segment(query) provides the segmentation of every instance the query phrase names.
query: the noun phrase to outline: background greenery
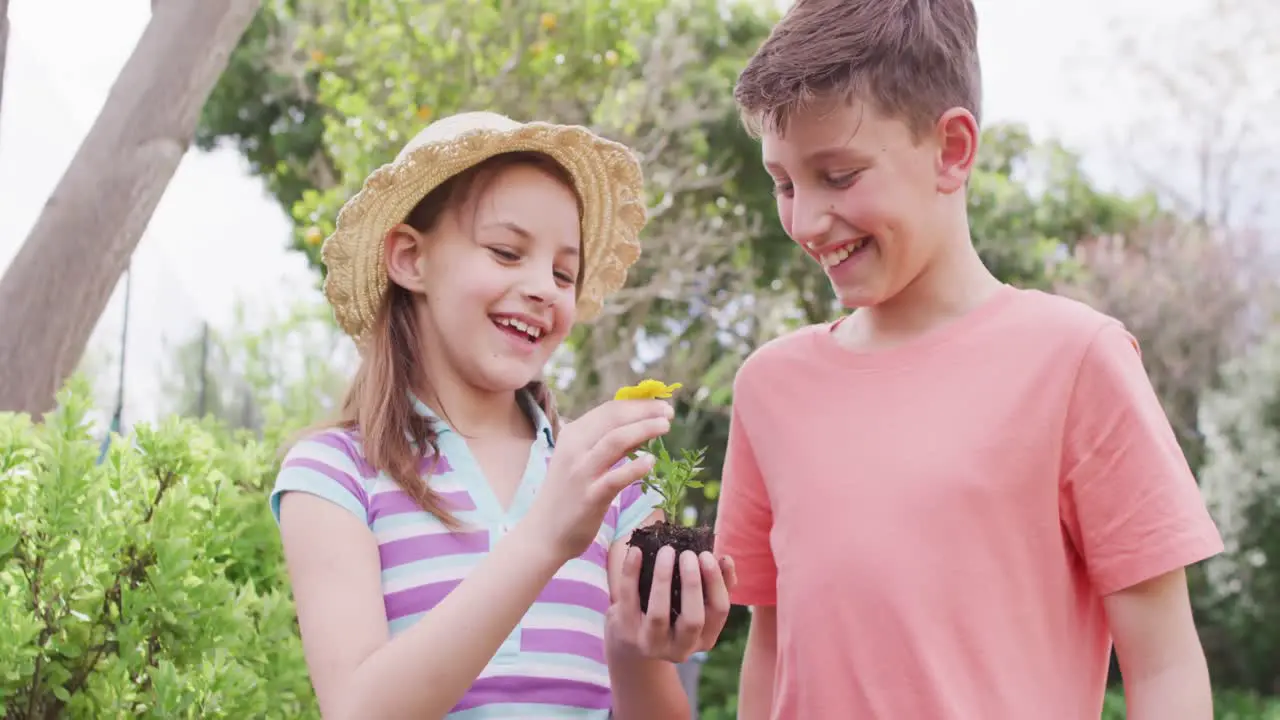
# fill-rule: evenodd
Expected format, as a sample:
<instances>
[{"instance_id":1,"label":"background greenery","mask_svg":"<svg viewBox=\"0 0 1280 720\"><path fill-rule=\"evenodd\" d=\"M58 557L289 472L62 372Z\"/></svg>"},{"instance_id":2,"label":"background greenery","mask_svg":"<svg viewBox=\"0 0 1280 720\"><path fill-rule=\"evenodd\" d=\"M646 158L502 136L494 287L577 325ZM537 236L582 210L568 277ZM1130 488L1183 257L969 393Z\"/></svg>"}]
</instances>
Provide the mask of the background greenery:
<instances>
[{"instance_id":1,"label":"background greenery","mask_svg":"<svg viewBox=\"0 0 1280 720\"><path fill-rule=\"evenodd\" d=\"M204 147L233 142L294 220L293 247L313 262L343 199L429 120L460 110L479 109L588 125L635 148L645 157L652 220L642 260L602 321L575 332L553 364L562 401L572 415L644 376L685 383L677 402L684 421L668 447L709 447L706 493L691 504L698 520L713 523L735 368L764 339L838 313L825 280L781 232L756 145L740 128L730 95L735 75L777 17L756 3L715 0L549 0L535 4L496 0L275 0L266 2L205 109L198 139ZM88 389L78 380L61 396L60 412L38 426L21 417L0 417L0 648L0 697L4 717L315 717L303 664L276 532L265 502L282 437L331 411L355 358L323 307L302 306L263 325L238 324L175 349L167 387L173 419L111 440L106 451L85 418ZM1142 341L1149 371L1228 542L1228 553L1193 570L1193 600L1213 674L1219 718L1280 718L1280 622L1280 538L1280 334L1262 260L1243 232L1149 194L1121 195L1095 187L1072 151L1016 125L988 126L969 198L974 240L988 266L1007 282L1078 296L1124 320ZM703 669L699 705L708 720L733 718L746 617L738 611ZM1117 685L1104 717L1124 717Z\"/></svg>"}]
</instances>

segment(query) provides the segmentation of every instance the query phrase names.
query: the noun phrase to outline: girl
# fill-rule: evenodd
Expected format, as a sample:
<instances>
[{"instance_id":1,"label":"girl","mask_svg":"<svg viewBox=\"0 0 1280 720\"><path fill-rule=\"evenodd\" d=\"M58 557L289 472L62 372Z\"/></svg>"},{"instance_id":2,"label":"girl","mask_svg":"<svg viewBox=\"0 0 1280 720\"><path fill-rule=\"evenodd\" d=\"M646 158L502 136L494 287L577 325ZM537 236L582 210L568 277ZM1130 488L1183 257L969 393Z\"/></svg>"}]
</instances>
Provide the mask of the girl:
<instances>
[{"instance_id":1,"label":"girl","mask_svg":"<svg viewBox=\"0 0 1280 720\"><path fill-rule=\"evenodd\" d=\"M578 319L595 314L606 294L619 288L639 253L637 236L644 223L641 170L629 150L578 127L518 123L491 113L466 113L438 121L414 138L393 162L375 171L343 209L322 253L327 270L325 293L341 326L358 342L363 359L336 426L311 434L288 452L270 499L280 527L309 670L323 714L332 718L607 718L650 720L690 716L674 664L712 645L727 617L733 570L710 555L661 553L647 615L638 610L639 552L624 545L633 529L661 518L638 482L653 466L649 458L624 463L627 453L668 430L673 409L662 401L610 401L561 428L541 369ZM681 562L684 598L695 598L672 629L667 601L674 562Z\"/></svg>"}]
</instances>

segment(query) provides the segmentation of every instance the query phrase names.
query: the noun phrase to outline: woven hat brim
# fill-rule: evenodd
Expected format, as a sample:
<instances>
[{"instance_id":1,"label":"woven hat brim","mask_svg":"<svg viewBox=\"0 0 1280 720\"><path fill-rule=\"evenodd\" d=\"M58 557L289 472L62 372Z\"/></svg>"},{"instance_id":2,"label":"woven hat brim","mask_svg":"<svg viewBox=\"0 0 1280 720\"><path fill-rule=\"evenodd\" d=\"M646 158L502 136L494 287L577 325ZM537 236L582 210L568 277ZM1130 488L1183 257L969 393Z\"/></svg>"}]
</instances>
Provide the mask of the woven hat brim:
<instances>
[{"instance_id":1,"label":"woven hat brim","mask_svg":"<svg viewBox=\"0 0 1280 720\"><path fill-rule=\"evenodd\" d=\"M420 200L448 179L492 157L513 152L544 153L562 166L571 178L580 201L584 271L577 304L577 319L588 322L598 317L606 297L625 285L628 271L640 256L639 234L646 222L641 165L633 152L624 145L602 138L583 127L534 122L509 130L476 129L446 141L423 144L373 172L339 213L334 233L324 242L320 255L328 271L323 288L341 328L359 343L372 325L388 288L383 241L388 230L402 222Z\"/></svg>"}]
</instances>

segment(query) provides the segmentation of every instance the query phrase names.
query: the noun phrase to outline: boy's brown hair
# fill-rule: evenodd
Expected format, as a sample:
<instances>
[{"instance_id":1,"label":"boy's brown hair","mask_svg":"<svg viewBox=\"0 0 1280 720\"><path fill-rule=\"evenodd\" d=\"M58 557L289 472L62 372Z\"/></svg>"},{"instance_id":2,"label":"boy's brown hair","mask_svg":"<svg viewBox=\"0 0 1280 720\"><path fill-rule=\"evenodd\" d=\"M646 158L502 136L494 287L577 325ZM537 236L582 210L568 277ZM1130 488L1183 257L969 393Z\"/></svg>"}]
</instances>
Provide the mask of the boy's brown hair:
<instances>
[{"instance_id":1,"label":"boy's brown hair","mask_svg":"<svg viewBox=\"0 0 1280 720\"><path fill-rule=\"evenodd\" d=\"M929 131L942 113L953 107L964 107L980 120L981 76L977 47L977 19L972 0L797 0L741 72L734 93L747 128L756 136L765 131L784 132L790 116L811 101L831 98L872 100L880 112L905 122L918 138Z\"/></svg>"}]
</instances>

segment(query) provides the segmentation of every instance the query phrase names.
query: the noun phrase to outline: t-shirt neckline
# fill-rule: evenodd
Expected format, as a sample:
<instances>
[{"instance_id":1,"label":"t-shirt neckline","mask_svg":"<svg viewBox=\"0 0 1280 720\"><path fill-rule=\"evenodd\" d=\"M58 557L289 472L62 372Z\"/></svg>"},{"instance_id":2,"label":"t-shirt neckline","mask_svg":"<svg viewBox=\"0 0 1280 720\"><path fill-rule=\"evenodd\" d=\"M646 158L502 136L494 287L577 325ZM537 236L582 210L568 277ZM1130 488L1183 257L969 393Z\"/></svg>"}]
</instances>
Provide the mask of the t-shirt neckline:
<instances>
[{"instance_id":1,"label":"t-shirt neckline","mask_svg":"<svg viewBox=\"0 0 1280 720\"><path fill-rule=\"evenodd\" d=\"M841 345L834 336L836 328L853 314L846 315L832 322L819 326L819 332L815 333L817 350L826 357L852 369L874 370L900 368L930 351L969 335L1012 301L1018 295L1019 289L1002 282L992 295L975 308L939 327L935 328L901 344L886 348L867 350L855 350Z\"/></svg>"}]
</instances>

